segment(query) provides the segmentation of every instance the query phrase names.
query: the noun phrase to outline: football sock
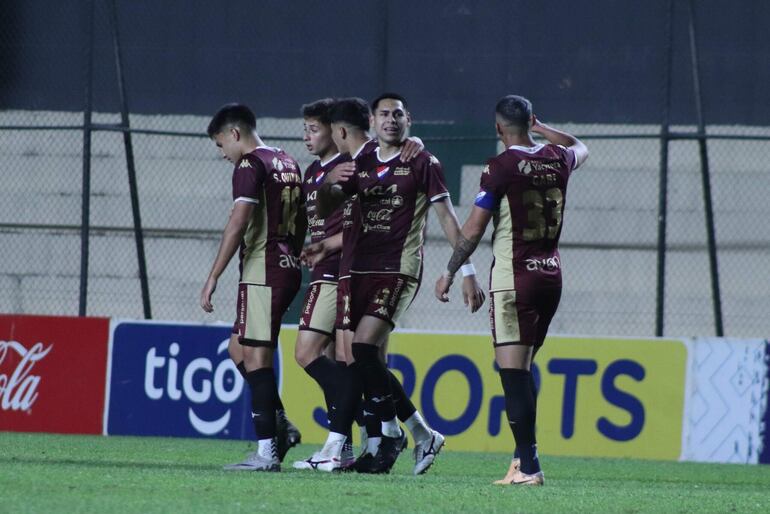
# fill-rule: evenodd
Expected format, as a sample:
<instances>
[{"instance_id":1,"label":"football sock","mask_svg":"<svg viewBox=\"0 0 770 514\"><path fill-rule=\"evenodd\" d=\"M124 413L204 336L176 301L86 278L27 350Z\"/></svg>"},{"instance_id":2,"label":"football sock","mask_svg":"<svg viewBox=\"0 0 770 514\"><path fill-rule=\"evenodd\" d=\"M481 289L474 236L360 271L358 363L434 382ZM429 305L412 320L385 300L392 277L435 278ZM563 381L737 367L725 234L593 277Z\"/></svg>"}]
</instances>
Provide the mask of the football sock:
<instances>
[{"instance_id":1,"label":"football sock","mask_svg":"<svg viewBox=\"0 0 770 514\"><path fill-rule=\"evenodd\" d=\"M336 366L336 378L342 373L348 373L347 367L347 363L344 361L335 360ZM352 423L350 423L347 431L346 435L350 444L352 445Z\"/></svg>"},{"instance_id":2,"label":"football sock","mask_svg":"<svg viewBox=\"0 0 770 514\"><path fill-rule=\"evenodd\" d=\"M331 414L333 403L335 383L335 379L339 371L337 364L326 356L322 355L307 365L304 369L318 384L321 388L323 392L327 409L327 413Z\"/></svg>"},{"instance_id":3,"label":"football sock","mask_svg":"<svg viewBox=\"0 0 770 514\"><path fill-rule=\"evenodd\" d=\"M531 373L527 370L504 368L499 370L505 397L506 412L511 430L513 434L520 460L520 470L526 474L532 474L540 471L535 434L535 404L532 386Z\"/></svg>"},{"instance_id":4,"label":"football sock","mask_svg":"<svg viewBox=\"0 0 770 514\"><path fill-rule=\"evenodd\" d=\"M416 408L404 390L402 384L389 368L387 371L389 380L390 388L392 392L394 405L396 410L396 415L401 422L405 422L409 418L416 412Z\"/></svg>"},{"instance_id":5,"label":"football sock","mask_svg":"<svg viewBox=\"0 0 770 514\"><path fill-rule=\"evenodd\" d=\"M275 380L275 374L273 368L261 368L247 373L246 378L251 391L252 407L252 419L257 439L260 440L271 439L276 436L276 415L275 400L277 388Z\"/></svg>"},{"instance_id":6,"label":"football sock","mask_svg":"<svg viewBox=\"0 0 770 514\"><path fill-rule=\"evenodd\" d=\"M538 391L535 382L534 378L534 374L530 372L529 377L531 390L533 391L535 411L535 426L536 424L537 401L538 395ZM518 448L514 450L513 459L520 459Z\"/></svg>"},{"instance_id":7,"label":"football sock","mask_svg":"<svg viewBox=\"0 0 770 514\"><path fill-rule=\"evenodd\" d=\"M357 372L363 382L365 397L374 401L375 413L381 421L383 436L398 437L401 433L396 420L396 412L392 397L387 369L384 364L379 358L377 346L358 342L354 342L352 346L354 358L356 362Z\"/></svg>"},{"instance_id":8,"label":"football sock","mask_svg":"<svg viewBox=\"0 0 770 514\"><path fill-rule=\"evenodd\" d=\"M336 372L337 378L335 390L334 407L329 416L331 431L342 434L350 434L352 423L360 404L363 387L358 372L356 371L357 363L354 363L350 366L342 367L338 367Z\"/></svg>"},{"instance_id":9,"label":"football sock","mask_svg":"<svg viewBox=\"0 0 770 514\"><path fill-rule=\"evenodd\" d=\"M413 439L417 442L421 442L432 437L432 432L425 422L421 415L418 411L415 411L409 418L404 421L404 423L412 435Z\"/></svg>"},{"instance_id":10,"label":"football sock","mask_svg":"<svg viewBox=\"0 0 770 514\"><path fill-rule=\"evenodd\" d=\"M380 419L375 415L375 403L371 400L364 400L362 403L363 407L362 411L364 419L364 424L369 437L381 437L382 435Z\"/></svg>"}]
</instances>

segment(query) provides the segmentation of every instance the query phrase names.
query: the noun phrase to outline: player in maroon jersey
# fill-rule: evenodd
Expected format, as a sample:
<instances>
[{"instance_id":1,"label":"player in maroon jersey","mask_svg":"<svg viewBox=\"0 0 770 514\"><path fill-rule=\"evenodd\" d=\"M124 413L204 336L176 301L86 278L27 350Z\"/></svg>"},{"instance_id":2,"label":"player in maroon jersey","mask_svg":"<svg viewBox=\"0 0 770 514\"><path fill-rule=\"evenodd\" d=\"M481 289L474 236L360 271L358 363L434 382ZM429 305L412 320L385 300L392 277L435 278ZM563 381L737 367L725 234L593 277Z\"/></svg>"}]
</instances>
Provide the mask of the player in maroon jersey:
<instances>
[{"instance_id":1,"label":"player in maroon jersey","mask_svg":"<svg viewBox=\"0 0 770 514\"><path fill-rule=\"evenodd\" d=\"M301 278L299 255L304 238L306 221L301 205L301 177L297 162L282 150L265 145L257 133L255 116L249 108L240 104L227 104L216 113L208 127L208 134L214 141L224 157L235 165L233 173L233 207L215 260L200 297L200 303L205 312L213 312L212 297L219 278L235 252L239 250L240 272L236 320L228 349L231 357L249 385L252 398L252 416L259 448L241 463L225 466L226 470L280 471L280 463L289 447L299 442L299 432L288 422L278 393L275 374L272 364L282 317L299 289Z\"/></svg>"},{"instance_id":2,"label":"player in maroon jersey","mask_svg":"<svg viewBox=\"0 0 770 514\"><path fill-rule=\"evenodd\" d=\"M365 104L356 99L340 102L332 115L333 136L339 149L349 149L355 160L356 171L330 176L319 192L319 207L324 211L333 209L348 197L357 195L361 210L361 226L352 256L349 310L350 323L355 333L352 347L354 359L353 369L367 400L371 401L381 422L382 436L378 451L369 462L356 464L357 471L377 473L388 472L407 441L396 419L396 406L393 400L393 386L385 366L378 354L387 341L395 322L413 300L421 278L424 234L428 207L432 205L450 242L458 236L460 228L451 205L439 160L424 150L411 162L404 162L400 156L407 129L411 123L404 99L397 94L384 94L373 102L373 115L379 146L372 154L358 155L357 148L362 148L362 134L368 126ZM425 468L415 467L416 474L425 471L443 444L443 436L426 427L424 437L419 440L418 449L423 448ZM483 303L484 295L473 273L463 282L466 299L474 312ZM340 435L332 429L327 444Z\"/></svg>"},{"instance_id":3,"label":"player in maroon jersey","mask_svg":"<svg viewBox=\"0 0 770 514\"><path fill-rule=\"evenodd\" d=\"M314 282L318 268L329 270L327 259L339 263L339 276L336 309L337 347L336 351L338 371L335 375L329 361L320 366L312 365L305 368L321 384L327 398L335 396L328 390L344 386L347 363L353 363L351 349L353 333L349 328L349 288L352 251L360 224L359 203L353 198L324 219L328 220L333 217L342 216L342 232L325 230L325 238L312 237L312 242L303 250L302 259L313 268ZM309 351L316 364L324 360L321 354L324 343L322 338L316 337L312 330L329 332L331 315L322 316L316 313L324 295L316 294L317 289L331 288L330 272L327 277L318 277L322 285L313 289L314 283L309 289L300 325L301 336L298 340L298 361L302 364L300 354ZM389 370L389 377L394 388L398 417L409 429L418 442L431 436L430 430L394 375ZM315 193L329 174L352 169L345 164L350 161L350 154L344 153L334 161L344 161L329 173L330 166L319 174L317 163L307 171L312 177L306 177L304 182L309 223L312 235L314 226L321 226L315 204ZM346 434L347 442L343 444L342 453L338 459L323 450L315 453L310 458L293 463L295 468L334 471L352 465L352 448L348 425ZM306 107L306 142L311 152L316 148L327 148L329 141L325 138L332 131L327 121L318 119L318 113L327 103L321 105L317 102ZM381 440L380 421L371 412L375 409L370 405L359 410L357 421L361 427L363 455L371 456L375 454ZM404 143L402 152L403 160L408 162L420 153L424 147L420 138L410 137ZM377 142L369 139L366 131L361 131L356 154L363 155L376 151ZM421 469L427 469L426 461L432 461L432 456L425 456L417 462ZM312 328L303 328L311 325L314 321L325 320ZM331 411L330 421L334 427L338 426ZM302 341L302 332L313 335ZM307 118L307 113L316 112L316 117ZM327 399L327 408L335 401ZM384 350L380 356L385 363ZM338 150L332 141L333 151ZM332 309L324 309L328 314ZM312 339L313 343L305 344ZM365 102L360 103L366 108Z\"/></svg>"},{"instance_id":4,"label":"player in maroon jersey","mask_svg":"<svg viewBox=\"0 0 770 514\"><path fill-rule=\"evenodd\" d=\"M506 476L496 484L543 485L543 475L539 464L535 434L536 402L535 384L530 371L532 360L543 343L551 320L557 309L561 293L561 262L558 250L568 181L571 175L588 157L587 147L575 137L540 123L532 113L531 103L523 97L510 95L501 99L496 106L496 131L507 150L488 161L481 175L480 188L473 209L464 225L446 271L436 283L435 294L440 301L448 302L448 292L457 269L473 253L490 220L494 219L493 251L494 257L490 278L490 320L495 353L505 397L506 412L516 444L516 453ZM535 144L530 133L542 135L550 144Z\"/></svg>"}]
</instances>

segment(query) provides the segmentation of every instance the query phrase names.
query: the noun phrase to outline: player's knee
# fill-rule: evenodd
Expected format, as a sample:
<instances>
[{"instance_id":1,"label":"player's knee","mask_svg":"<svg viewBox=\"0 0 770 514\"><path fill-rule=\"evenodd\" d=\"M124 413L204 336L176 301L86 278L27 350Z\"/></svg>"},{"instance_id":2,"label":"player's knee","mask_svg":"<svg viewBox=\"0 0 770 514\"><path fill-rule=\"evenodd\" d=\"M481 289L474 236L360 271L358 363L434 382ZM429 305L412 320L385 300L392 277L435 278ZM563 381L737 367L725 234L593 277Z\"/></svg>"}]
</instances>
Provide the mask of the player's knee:
<instances>
[{"instance_id":1,"label":"player's knee","mask_svg":"<svg viewBox=\"0 0 770 514\"><path fill-rule=\"evenodd\" d=\"M265 347L243 347L243 361L245 366L248 371L252 371L258 369L272 367L273 354L272 349Z\"/></svg>"}]
</instances>

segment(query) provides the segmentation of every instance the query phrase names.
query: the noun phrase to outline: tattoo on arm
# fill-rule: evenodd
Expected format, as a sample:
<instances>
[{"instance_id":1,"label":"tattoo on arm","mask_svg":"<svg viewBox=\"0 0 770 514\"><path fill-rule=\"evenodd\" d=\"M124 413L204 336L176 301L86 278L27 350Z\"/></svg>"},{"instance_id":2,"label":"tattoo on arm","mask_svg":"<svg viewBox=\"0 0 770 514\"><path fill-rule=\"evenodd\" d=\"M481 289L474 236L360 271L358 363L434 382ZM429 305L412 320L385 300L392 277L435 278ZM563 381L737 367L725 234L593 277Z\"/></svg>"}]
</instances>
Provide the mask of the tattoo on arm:
<instances>
[{"instance_id":1,"label":"tattoo on arm","mask_svg":"<svg viewBox=\"0 0 770 514\"><path fill-rule=\"evenodd\" d=\"M470 256L475 250L479 242L480 238L474 238L475 240L466 239L463 234L459 234L453 253L447 266L447 269L451 274L455 274L462 265Z\"/></svg>"}]
</instances>

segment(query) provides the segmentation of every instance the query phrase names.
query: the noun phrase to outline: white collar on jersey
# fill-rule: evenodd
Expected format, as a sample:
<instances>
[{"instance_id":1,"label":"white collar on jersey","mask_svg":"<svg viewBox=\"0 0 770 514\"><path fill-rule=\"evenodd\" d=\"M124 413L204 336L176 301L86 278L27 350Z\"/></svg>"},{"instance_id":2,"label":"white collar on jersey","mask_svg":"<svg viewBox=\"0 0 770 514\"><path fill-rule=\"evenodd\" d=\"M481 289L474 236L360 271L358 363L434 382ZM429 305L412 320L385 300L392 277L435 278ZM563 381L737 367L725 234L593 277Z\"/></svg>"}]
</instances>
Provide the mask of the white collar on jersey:
<instances>
[{"instance_id":1,"label":"white collar on jersey","mask_svg":"<svg viewBox=\"0 0 770 514\"><path fill-rule=\"evenodd\" d=\"M380 156L380 147L378 146L376 150L376 155L378 160L382 163L387 163L400 156L401 152L400 150L395 154L386 160L383 160Z\"/></svg>"},{"instance_id":2,"label":"white collar on jersey","mask_svg":"<svg viewBox=\"0 0 770 514\"><path fill-rule=\"evenodd\" d=\"M336 159L340 156L340 153L338 152L333 156L329 158L326 162L322 161L320 161L320 165L323 167L330 163L331 162Z\"/></svg>"},{"instance_id":3,"label":"white collar on jersey","mask_svg":"<svg viewBox=\"0 0 770 514\"><path fill-rule=\"evenodd\" d=\"M544 144L541 143L531 147L527 147L518 145L513 145L507 148L510 150L516 150L521 151L532 154L537 152L543 148Z\"/></svg>"},{"instance_id":4,"label":"white collar on jersey","mask_svg":"<svg viewBox=\"0 0 770 514\"><path fill-rule=\"evenodd\" d=\"M367 144L371 141L373 140L369 139L364 143L352 154L351 158L354 160L358 157L361 152L366 145Z\"/></svg>"}]
</instances>

